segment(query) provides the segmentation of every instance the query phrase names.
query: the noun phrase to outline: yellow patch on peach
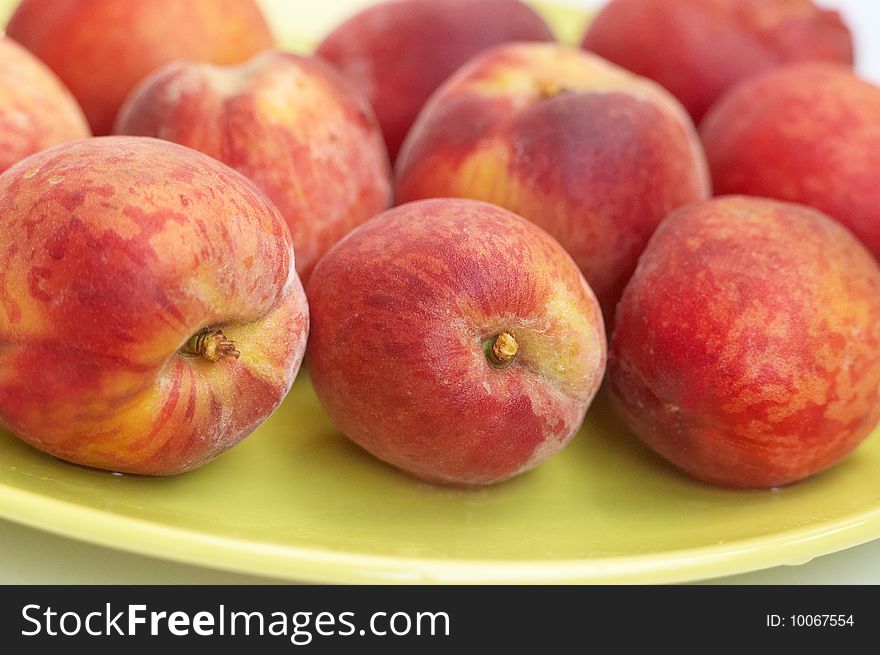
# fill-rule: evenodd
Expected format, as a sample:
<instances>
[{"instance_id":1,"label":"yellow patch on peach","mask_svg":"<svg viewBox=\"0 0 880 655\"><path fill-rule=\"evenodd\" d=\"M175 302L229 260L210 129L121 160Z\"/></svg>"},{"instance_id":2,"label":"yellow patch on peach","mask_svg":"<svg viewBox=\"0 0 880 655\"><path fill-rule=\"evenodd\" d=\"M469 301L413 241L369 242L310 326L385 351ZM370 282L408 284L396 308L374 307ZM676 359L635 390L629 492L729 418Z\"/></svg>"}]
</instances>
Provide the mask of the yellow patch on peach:
<instances>
[{"instance_id":1,"label":"yellow patch on peach","mask_svg":"<svg viewBox=\"0 0 880 655\"><path fill-rule=\"evenodd\" d=\"M287 319L287 314L280 312L275 312L265 317L260 325L252 323L233 325L224 328L224 332L233 342L251 344L248 348L241 348L241 355L237 363L245 366L258 377L270 383L278 379L281 369L277 356L273 357L274 352L272 348L273 344L269 342L275 334L283 333L290 326L283 324Z\"/></svg>"},{"instance_id":2,"label":"yellow patch on peach","mask_svg":"<svg viewBox=\"0 0 880 655\"><path fill-rule=\"evenodd\" d=\"M516 206L521 215L527 218L540 214L548 219L543 222L551 225L554 221L552 217L563 218L569 211L565 198L549 193L543 193L525 180L519 179L511 169L512 155L509 142L502 139L492 139L480 143L468 154L454 170L445 163L439 164L437 175L448 176L455 197L464 197L475 198L501 206Z\"/></svg>"},{"instance_id":3,"label":"yellow patch on peach","mask_svg":"<svg viewBox=\"0 0 880 655\"><path fill-rule=\"evenodd\" d=\"M290 82L281 80L265 82L260 93L252 93L258 114L261 118L277 125L290 126L296 126L302 118L315 116L315 108L322 107L322 112L327 112L328 121L338 120L341 113L327 106L327 90L313 83L298 83L305 75L300 75L299 79L292 82L296 89L297 102L291 103L291 97Z\"/></svg>"},{"instance_id":4,"label":"yellow patch on peach","mask_svg":"<svg viewBox=\"0 0 880 655\"><path fill-rule=\"evenodd\" d=\"M502 140L490 140L481 143L470 152L456 170L444 163L437 174L441 176L449 175L455 196L469 197L474 196L491 203L501 205L512 196L517 197L518 191L514 185L509 184L506 174L511 159L508 145Z\"/></svg>"},{"instance_id":5,"label":"yellow patch on peach","mask_svg":"<svg viewBox=\"0 0 880 655\"><path fill-rule=\"evenodd\" d=\"M571 290L565 285L557 281L542 313L547 324L543 326L530 325L528 333L518 338L522 352L529 353L528 358L531 365L567 395L576 396L585 386L583 372L602 368L605 345L600 339L590 342L571 338L562 330L552 329L553 325L566 325L574 333L591 336L595 330L595 321L586 316L581 308L571 304ZM548 335L563 335L562 339L552 338ZM577 373L577 377L572 377L572 373ZM588 361L587 367L582 363Z\"/></svg>"},{"instance_id":6,"label":"yellow patch on peach","mask_svg":"<svg viewBox=\"0 0 880 655\"><path fill-rule=\"evenodd\" d=\"M30 292L25 270L18 268L8 268L0 273L0 320L0 333L7 335L27 335L35 340L44 340L54 333L51 323L40 310L43 303L32 296Z\"/></svg>"}]
</instances>

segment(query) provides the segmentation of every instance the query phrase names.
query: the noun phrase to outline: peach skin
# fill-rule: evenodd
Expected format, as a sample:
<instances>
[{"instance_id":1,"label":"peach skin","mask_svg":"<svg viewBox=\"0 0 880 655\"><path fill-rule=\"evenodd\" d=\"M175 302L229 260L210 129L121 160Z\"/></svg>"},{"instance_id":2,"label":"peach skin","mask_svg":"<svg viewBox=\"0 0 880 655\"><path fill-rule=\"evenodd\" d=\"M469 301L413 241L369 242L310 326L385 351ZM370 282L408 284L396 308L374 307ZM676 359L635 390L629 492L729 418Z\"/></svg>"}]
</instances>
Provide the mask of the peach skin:
<instances>
[{"instance_id":1,"label":"peach skin","mask_svg":"<svg viewBox=\"0 0 880 655\"><path fill-rule=\"evenodd\" d=\"M880 258L880 90L844 68L825 64L800 64L782 68L744 82L722 98L706 117L701 128L701 134L717 192L753 195L806 204L822 211L849 228L868 248L876 258Z\"/></svg>"},{"instance_id":2,"label":"peach skin","mask_svg":"<svg viewBox=\"0 0 880 655\"><path fill-rule=\"evenodd\" d=\"M91 135L87 122L74 98L53 73L32 54L9 38L0 37L0 173L16 162L31 154L60 143L86 138Z\"/></svg>"}]
</instances>

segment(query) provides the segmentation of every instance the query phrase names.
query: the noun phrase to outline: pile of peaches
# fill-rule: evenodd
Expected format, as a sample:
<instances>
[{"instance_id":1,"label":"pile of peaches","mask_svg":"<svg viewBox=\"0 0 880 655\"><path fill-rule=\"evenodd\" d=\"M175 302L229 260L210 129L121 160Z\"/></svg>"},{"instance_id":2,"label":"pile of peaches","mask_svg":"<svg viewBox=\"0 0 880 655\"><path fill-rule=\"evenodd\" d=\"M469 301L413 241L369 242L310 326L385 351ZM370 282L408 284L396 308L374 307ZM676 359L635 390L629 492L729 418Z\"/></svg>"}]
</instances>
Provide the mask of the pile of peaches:
<instances>
[{"instance_id":1,"label":"pile of peaches","mask_svg":"<svg viewBox=\"0 0 880 655\"><path fill-rule=\"evenodd\" d=\"M21 0L0 47L0 424L42 451L77 464L126 473L167 475L198 468L248 436L284 400L305 358L318 397L337 428L375 456L425 481L479 486L510 478L552 457L576 434L601 384L630 431L665 459L701 481L733 487L774 487L806 478L842 460L868 436L880 417L880 89L853 73L853 38L840 16L807 0L612 0L594 17L579 48L559 44L536 12L518 0L393 0L372 6L329 33L311 57L280 53L254 0Z\"/></svg>"}]
</instances>

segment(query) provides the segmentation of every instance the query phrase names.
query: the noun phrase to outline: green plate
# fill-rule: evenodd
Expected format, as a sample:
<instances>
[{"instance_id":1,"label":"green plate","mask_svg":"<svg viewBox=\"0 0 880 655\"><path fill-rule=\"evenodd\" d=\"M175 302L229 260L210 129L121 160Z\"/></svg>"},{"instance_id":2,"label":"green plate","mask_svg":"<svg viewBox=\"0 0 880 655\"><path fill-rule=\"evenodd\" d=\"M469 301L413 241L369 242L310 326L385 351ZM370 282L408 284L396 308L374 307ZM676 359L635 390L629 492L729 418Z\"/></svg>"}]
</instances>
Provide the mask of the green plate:
<instances>
[{"instance_id":1,"label":"green plate","mask_svg":"<svg viewBox=\"0 0 880 655\"><path fill-rule=\"evenodd\" d=\"M720 489L691 481L642 447L615 419L600 396L579 436L559 455L536 470L504 484L481 490L448 489L420 483L377 461L337 433L321 409L305 375L276 413L247 440L218 460L197 471L169 479L122 476L69 465L31 449L7 433L0 434L0 516L87 541L174 560L292 580L332 582L664 582L692 580L805 561L880 536L880 439L875 435L842 464L806 482L774 491L737 491Z\"/></svg>"},{"instance_id":2,"label":"green plate","mask_svg":"<svg viewBox=\"0 0 880 655\"><path fill-rule=\"evenodd\" d=\"M736 491L720 489L693 482L645 450L614 418L600 395L579 435L561 454L529 474L495 487L472 491L435 487L412 480L370 457L336 432L321 409L304 374L279 410L246 441L212 464L184 476L157 479L121 476L66 464L37 452L0 430L0 516L77 539L167 559L292 580L331 582L668 582L694 580L807 561L811 558L880 537L880 438L875 434L841 465L804 483L773 491ZM288 44L309 42L286 32L282 26L302 24L284 18L293 10L308 7L308 34L320 34L332 21L316 12L318 3L268 0L267 9ZM570 42L587 21L583 14L542 6L544 13Z\"/></svg>"}]
</instances>

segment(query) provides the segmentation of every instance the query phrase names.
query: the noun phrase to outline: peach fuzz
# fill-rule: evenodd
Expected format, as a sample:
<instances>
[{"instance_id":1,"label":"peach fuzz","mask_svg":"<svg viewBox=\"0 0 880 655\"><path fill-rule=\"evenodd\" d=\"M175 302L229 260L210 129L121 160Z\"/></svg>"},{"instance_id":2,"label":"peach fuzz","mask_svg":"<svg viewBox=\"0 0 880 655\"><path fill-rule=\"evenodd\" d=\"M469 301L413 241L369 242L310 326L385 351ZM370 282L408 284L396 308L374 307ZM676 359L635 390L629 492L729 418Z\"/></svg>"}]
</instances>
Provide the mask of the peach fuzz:
<instances>
[{"instance_id":1,"label":"peach fuzz","mask_svg":"<svg viewBox=\"0 0 880 655\"><path fill-rule=\"evenodd\" d=\"M102 137L57 146L23 160L0 175L0 250L4 258L0 283L0 423L36 448L74 463L121 472L162 475L194 469L221 454L250 433L279 404L297 375L307 338L308 312L303 290L295 271L291 237L276 207L246 179L219 162L187 148L150 138Z\"/></svg>"},{"instance_id":2,"label":"peach fuzz","mask_svg":"<svg viewBox=\"0 0 880 655\"><path fill-rule=\"evenodd\" d=\"M0 173L16 162L31 154L57 144L89 137L90 131L82 112L70 93L50 70L28 51L7 37L0 37Z\"/></svg>"},{"instance_id":3,"label":"peach fuzz","mask_svg":"<svg viewBox=\"0 0 880 655\"><path fill-rule=\"evenodd\" d=\"M843 459L868 436L880 417L880 270L871 256L847 230L819 212L800 205L746 197L725 197L680 209L664 221L651 240L619 304L611 348L608 377L610 392L620 415L639 438L657 453L699 480L732 487L767 488L788 484L818 473Z\"/></svg>"},{"instance_id":4,"label":"peach fuzz","mask_svg":"<svg viewBox=\"0 0 880 655\"><path fill-rule=\"evenodd\" d=\"M801 64L779 69L744 82L723 98L705 118L701 133L717 192L754 195L807 204L830 215L854 232L875 256L880 259L880 97L880 88L862 80L845 68L819 64Z\"/></svg>"},{"instance_id":5,"label":"peach fuzz","mask_svg":"<svg viewBox=\"0 0 880 655\"><path fill-rule=\"evenodd\" d=\"M506 210L477 201L446 199L412 203L387 211L352 232L319 262L308 286L313 320L307 361L318 397L338 428L373 455L422 479L445 484L482 485L507 479L540 464L568 443L579 427L604 374L606 346L601 314L594 295L565 251L544 231Z\"/></svg>"},{"instance_id":6,"label":"peach fuzz","mask_svg":"<svg viewBox=\"0 0 880 655\"><path fill-rule=\"evenodd\" d=\"M328 248L359 224L390 206L392 198L390 167L382 136L368 102L323 60L279 53L262 53L241 66L225 67L181 61L166 65L141 82L122 107L115 129L116 133L164 138L203 152L238 170L262 189L279 208L293 234L299 274L305 284L313 266Z\"/></svg>"},{"instance_id":7,"label":"peach fuzz","mask_svg":"<svg viewBox=\"0 0 880 655\"><path fill-rule=\"evenodd\" d=\"M362 90L374 107L393 161L411 125L431 93L458 68L479 52L497 44L512 41L550 41L554 38L546 24L531 8L517 0L391 0L365 9L334 29L317 47L317 55L334 64Z\"/></svg>"},{"instance_id":8,"label":"peach fuzz","mask_svg":"<svg viewBox=\"0 0 880 655\"><path fill-rule=\"evenodd\" d=\"M852 36L838 12L819 8L812 0L611 0L595 17L583 39L583 47L621 66L659 82L679 99L697 123L724 92L740 81L787 63L806 61L823 61L852 66L854 58Z\"/></svg>"},{"instance_id":9,"label":"peach fuzz","mask_svg":"<svg viewBox=\"0 0 880 655\"><path fill-rule=\"evenodd\" d=\"M496 47L469 62L432 97L407 138L396 165L396 193L398 203L432 197L462 197L491 201L533 221L561 242L580 268L609 318L644 246L659 222L674 208L709 197L709 177L699 140L690 119L677 101L661 87L580 50L553 44L513 44Z\"/></svg>"},{"instance_id":10,"label":"peach fuzz","mask_svg":"<svg viewBox=\"0 0 880 655\"><path fill-rule=\"evenodd\" d=\"M159 66L179 58L208 61L219 64L239 63L274 45L271 32L256 3L248 0L22 0L6 27L6 34L32 51L52 69L72 92L82 107L95 134L104 135L110 132L119 107L128 93L140 80Z\"/></svg>"}]
</instances>

